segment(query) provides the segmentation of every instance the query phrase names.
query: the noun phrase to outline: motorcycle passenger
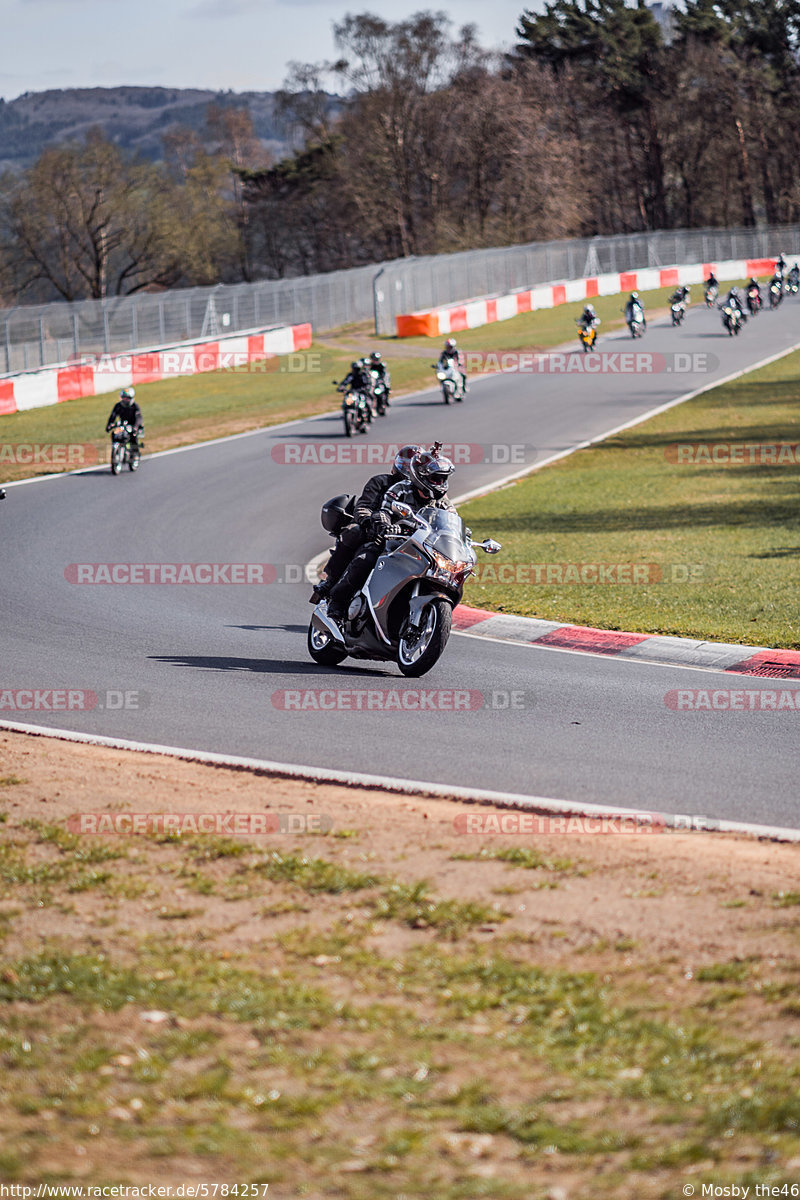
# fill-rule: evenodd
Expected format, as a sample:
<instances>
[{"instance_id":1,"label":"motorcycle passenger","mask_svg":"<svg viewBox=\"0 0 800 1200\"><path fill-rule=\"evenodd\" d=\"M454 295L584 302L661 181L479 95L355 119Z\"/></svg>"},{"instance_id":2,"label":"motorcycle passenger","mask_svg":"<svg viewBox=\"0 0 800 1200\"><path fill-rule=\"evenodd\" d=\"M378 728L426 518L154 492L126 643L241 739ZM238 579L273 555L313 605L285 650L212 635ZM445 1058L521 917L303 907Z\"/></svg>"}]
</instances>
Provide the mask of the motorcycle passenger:
<instances>
[{"instance_id":1,"label":"motorcycle passenger","mask_svg":"<svg viewBox=\"0 0 800 1200\"><path fill-rule=\"evenodd\" d=\"M119 399L112 409L106 427L106 433L110 432L117 423L126 423L130 425L133 431L130 438L131 445L140 449L139 441L144 435L144 430L142 414L139 404L135 400L135 392L134 387L122 389Z\"/></svg>"},{"instance_id":2,"label":"motorcycle passenger","mask_svg":"<svg viewBox=\"0 0 800 1200\"><path fill-rule=\"evenodd\" d=\"M626 304L625 311L626 322L630 326L637 317L641 321L643 330L646 330L646 323L644 307L637 291L633 291Z\"/></svg>"},{"instance_id":3,"label":"motorcycle passenger","mask_svg":"<svg viewBox=\"0 0 800 1200\"><path fill-rule=\"evenodd\" d=\"M376 474L368 480L355 504L353 520L338 533L337 543L325 567L325 578L319 581L312 592L310 603L315 604L329 595L331 590L341 577L360 548L370 540L370 527L374 517L380 509L385 493L392 485L407 477L409 464L414 455L420 450L420 445L408 444L400 448L395 457L391 472Z\"/></svg>"},{"instance_id":4,"label":"motorcycle passenger","mask_svg":"<svg viewBox=\"0 0 800 1200\"><path fill-rule=\"evenodd\" d=\"M435 450L417 450L409 462L407 478L399 480L385 491L380 508L373 516L370 526L370 539L358 552L343 575L330 591L327 612L331 619L338 622L343 620L350 602L366 581L385 545L387 537L403 536L403 525L397 523L391 507L394 501L405 503L415 512L428 505L455 511L454 507L446 498L450 476L455 469L453 463Z\"/></svg>"},{"instance_id":5,"label":"motorcycle passenger","mask_svg":"<svg viewBox=\"0 0 800 1200\"><path fill-rule=\"evenodd\" d=\"M458 350L456 340L450 336L446 341L438 362L439 369L445 371L452 365L458 368L462 381L462 390L465 395L468 390L467 377L463 370L463 358L460 351Z\"/></svg>"}]
</instances>

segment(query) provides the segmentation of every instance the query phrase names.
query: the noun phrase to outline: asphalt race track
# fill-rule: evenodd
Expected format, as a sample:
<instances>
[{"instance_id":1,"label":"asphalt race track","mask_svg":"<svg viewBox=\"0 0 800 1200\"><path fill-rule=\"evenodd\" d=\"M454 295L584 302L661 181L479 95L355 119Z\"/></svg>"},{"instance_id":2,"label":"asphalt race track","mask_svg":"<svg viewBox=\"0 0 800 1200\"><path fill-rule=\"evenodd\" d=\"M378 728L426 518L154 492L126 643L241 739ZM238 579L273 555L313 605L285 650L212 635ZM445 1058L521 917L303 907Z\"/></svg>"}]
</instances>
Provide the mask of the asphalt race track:
<instances>
[{"instance_id":1,"label":"asphalt race track","mask_svg":"<svg viewBox=\"0 0 800 1200\"><path fill-rule=\"evenodd\" d=\"M326 546L317 512L327 496L357 488L373 470L367 465L287 465L277 460L301 446L313 455L346 446L339 415L332 415L144 460L140 472L112 477L108 467L10 488L0 510L0 599L3 616L0 689L91 689L104 705L89 711L1 712L4 719L160 744L409 779L800 828L797 712L673 712L664 703L671 688L737 687L737 676L624 661L454 635L438 667L420 681L406 679L390 664L345 662L338 670L321 670L306 651L309 585L279 581L266 586L78 585L64 577L70 563L260 563L300 567ZM351 444L438 440L486 446L488 461L460 466L452 490L456 496L501 478L526 464L542 460L797 343L800 303L789 298L776 313L763 313L735 340L724 335L719 315L695 303L679 330L661 317L637 343L621 332L599 339L600 351L652 354L658 370L594 374L510 373L474 381L465 403L446 408L435 391L398 400L367 436ZM299 689L420 689L481 689L484 706L468 711L285 711L275 693ZM53 409L53 441L58 440L58 409ZM504 706L512 691L521 707ZM119 694L135 693L121 709Z\"/></svg>"}]
</instances>

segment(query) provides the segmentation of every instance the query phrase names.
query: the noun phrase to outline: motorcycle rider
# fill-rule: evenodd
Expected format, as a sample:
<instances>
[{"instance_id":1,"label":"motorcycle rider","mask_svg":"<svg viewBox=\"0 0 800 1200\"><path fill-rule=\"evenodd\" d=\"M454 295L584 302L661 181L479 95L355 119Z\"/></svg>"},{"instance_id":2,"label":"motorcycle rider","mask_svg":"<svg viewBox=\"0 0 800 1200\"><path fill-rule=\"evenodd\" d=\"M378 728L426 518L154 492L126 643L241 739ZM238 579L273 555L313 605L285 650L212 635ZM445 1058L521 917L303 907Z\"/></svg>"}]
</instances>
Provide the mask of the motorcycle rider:
<instances>
[{"instance_id":1,"label":"motorcycle rider","mask_svg":"<svg viewBox=\"0 0 800 1200\"><path fill-rule=\"evenodd\" d=\"M779 304L783 297L783 275L778 270L777 263L775 273L770 281L769 288L770 293L774 289L776 290Z\"/></svg>"},{"instance_id":2,"label":"motorcycle rider","mask_svg":"<svg viewBox=\"0 0 800 1200\"><path fill-rule=\"evenodd\" d=\"M133 387L121 389L119 399L112 409L106 427L106 433L110 432L113 426L119 423L129 423L133 431L130 439L131 443L136 449L140 448L139 439L144 437L144 428L142 414L139 404L135 400L135 391Z\"/></svg>"},{"instance_id":3,"label":"motorcycle rider","mask_svg":"<svg viewBox=\"0 0 800 1200\"><path fill-rule=\"evenodd\" d=\"M787 263L782 251L775 263L775 278L782 280L785 273Z\"/></svg>"},{"instance_id":4,"label":"motorcycle rider","mask_svg":"<svg viewBox=\"0 0 800 1200\"><path fill-rule=\"evenodd\" d=\"M385 491L380 507L374 514L370 526L370 539L353 558L347 569L329 593L327 616L340 623L344 618L351 599L364 584L384 548L387 537L403 536L403 524L398 524L392 510L392 502L399 501L406 504L415 512L427 505L454 511L454 506L446 499L450 476L456 468L451 461L439 453L440 444L436 443L430 450L418 449L409 462L407 478L397 481Z\"/></svg>"},{"instance_id":5,"label":"motorcycle rider","mask_svg":"<svg viewBox=\"0 0 800 1200\"><path fill-rule=\"evenodd\" d=\"M690 290L688 286L678 286L670 298L670 305L679 304L684 306L688 303L690 296Z\"/></svg>"},{"instance_id":6,"label":"motorcycle rider","mask_svg":"<svg viewBox=\"0 0 800 1200\"><path fill-rule=\"evenodd\" d=\"M395 456L391 472L376 474L368 480L356 502L352 522L344 526L338 535L336 545L324 569L325 578L316 583L309 602L315 605L329 595L331 590L341 577L360 548L370 540L370 527L375 514L379 511L386 491L394 484L408 476L409 463L421 447L416 444L408 444L401 447Z\"/></svg>"},{"instance_id":7,"label":"motorcycle rider","mask_svg":"<svg viewBox=\"0 0 800 1200\"><path fill-rule=\"evenodd\" d=\"M589 329L594 328L600 324L600 320L597 316L593 305L589 302L585 307L579 319L578 324L584 329Z\"/></svg>"},{"instance_id":8,"label":"motorcycle rider","mask_svg":"<svg viewBox=\"0 0 800 1200\"><path fill-rule=\"evenodd\" d=\"M742 316L745 316L744 308L738 288L734 286L730 288L725 301L725 306L738 309Z\"/></svg>"},{"instance_id":9,"label":"motorcycle rider","mask_svg":"<svg viewBox=\"0 0 800 1200\"><path fill-rule=\"evenodd\" d=\"M762 298L760 286L756 277L751 276L748 282L746 292L748 299L754 292L756 297L758 306L760 309L762 301Z\"/></svg>"},{"instance_id":10,"label":"motorcycle rider","mask_svg":"<svg viewBox=\"0 0 800 1200\"><path fill-rule=\"evenodd\" d=\"M706 289L715 288L719 288L719 282L713 272L714 271L710 271L709 275L705 281L705 285Z\"/></svg>"},{"instance_id":11,"label":"motorcycle rider","mask_svg":"<svg viewBox=\"0 0 800 1200\"><path fill-rule=\"evenodd\" d=\"M643 329L646 330L646 323L645 312L643 303L639 297L638 291L633 291L626 304L625 311L626 322L630 326L635 318L634 313L638 310Z\"/></svg>"},{"instance_id":12,"label":"motorcycle rider","mask_svg":"<svg viewBox=\"0 0 800 1200\"><path fill-rule=\"evenodd\" d=\"M347 391L364 392L367 396L371 396L371 379L362 359L351 363L350 370L338 387L338 391Z\"/></svg>"},{"instance_id":13,"label":"motorcycle rider","mask_svg":"<svg viewBox=\"0 0 800 1200\"><path fill-rule=\"evenodd\" d=\"M796 262L795 262L789 272L788 277L788 281L791 287L800 287L800 265Z\"/></svg>"},{"instance_id":14,"label":"motorcycle rider","mask_svg":"<svg viewBox=\"0 0 800 1200\"><path fill-rule=\"evenodd\" d=\"M443 349L437 364L440 370L446 371L452 364L458 368L462 381L462 391L465 395L468 390L467 377L463 370L464 363L461 352L458 350L456 340L450 336L446 341Z\"/></svg>"},{"instance_id":15,"label":"motorcycle rider","mask_svg":"<svg viewBox=\"0 0 800 1200\"><path fill-rule=\"evenodd\" d=\"M391 383L390 374L381 354L377 351L373 351L365 361L365 365L368 371L373 371L377 373L379 380L383 383L386 390L386 398L388 399Z\"/></svg>"}]
</instances>

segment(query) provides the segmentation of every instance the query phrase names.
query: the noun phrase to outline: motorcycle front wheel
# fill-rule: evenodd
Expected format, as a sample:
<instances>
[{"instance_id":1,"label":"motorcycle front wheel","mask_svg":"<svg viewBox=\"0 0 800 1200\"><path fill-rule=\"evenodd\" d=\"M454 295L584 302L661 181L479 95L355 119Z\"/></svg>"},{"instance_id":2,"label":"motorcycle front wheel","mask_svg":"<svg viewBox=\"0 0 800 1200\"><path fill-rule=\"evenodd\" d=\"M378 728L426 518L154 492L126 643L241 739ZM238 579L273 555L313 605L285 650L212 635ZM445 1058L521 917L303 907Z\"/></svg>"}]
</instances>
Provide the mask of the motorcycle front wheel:
<instances>
[{"instance_id":1,"label":"motorcycle front wheel","mask_svg":"<svg viewBox=\"0 0 800 1200\"><path fill-rule=\"evenodd\" d=\"M140 452L137 448L130 451L128 462L129 470L134 473L138 468L140 464Z\"/></svg>"},{"instance_id":2,"label":"motorcycle front wheel","mask_svg":"<svg viewBox=\"0 0 800 1200\"><path fill-rule=\"evenodd\" d=\"M352 437L354 432L355 418L351 410L347 409L343 414L345 433L346 437Z\"/></svg>"},{"instance_id":3,"label":"motorcycle front wheel","mask_svg":"<svg viewBox=\"0 0 800 1200\"><path fill-rule=\"evenodd\" d=\"M428 672L437 662L444 650L450 635L452 620L452 609L449 603L441 597L434 598L424 611L422 630L412 633L407 624L403 628L399 642L397 659L399 668L405 676L418 677Z\"/></svg>"},{"instance_id":4,"label":"motorcycle front wheel","mask_svg":"<svg viewBox=\"0 0 800 1200\"><path fill-rule=\"evenodd\" d=\"M122 463L123 447L122 442L115 442L112 444L111 459L111 470L112 474L116 475L120 473Z\"/></svg>"},{"instance_id":5,"label":"motorcycle front wheel","mask_svg":"<svg viewBox=\"0 0 800 1200\"><path fill-rule=\"evenodd\" d=\"M338 646L329 635L316 628L312 622L309 626L307 638L307 644L310 657L320 666L335 666L342 662L347 656L347 651Z\"/></svg>"},{"instance_id":6,"label":"motorcycle front wheel","mask_svg":"<svg viewBox=\"0 0 800 1200\"><path fill-rule=\"evenodd\" d=\"M449 406L450 400L450 392L448 388L444 387L443 386L442 391L443 399L445 404Z\"/></svg>"}]
</instances>

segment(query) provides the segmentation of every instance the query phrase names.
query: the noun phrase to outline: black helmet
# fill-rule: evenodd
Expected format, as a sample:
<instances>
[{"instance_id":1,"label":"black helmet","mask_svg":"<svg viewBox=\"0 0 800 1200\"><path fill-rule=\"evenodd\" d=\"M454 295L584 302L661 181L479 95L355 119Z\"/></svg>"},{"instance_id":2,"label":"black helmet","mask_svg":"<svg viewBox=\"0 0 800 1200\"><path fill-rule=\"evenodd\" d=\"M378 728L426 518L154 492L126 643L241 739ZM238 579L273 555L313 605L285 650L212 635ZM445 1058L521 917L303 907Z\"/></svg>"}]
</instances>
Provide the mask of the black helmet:
<instances>
[{"instance_id":1,"label":"black helmet","mask_svg":"<svg viewBox=\"0 0 800 1200\"><path fill-rule=\"evenodd\" d=\"M351 362L351 371L354 372L361 370L363 364L361 360Z\"/></svg>"},{"instance_id":2,"label":"black helmet","mask_svg":"<svg viewBox=\"0 0 800 1200\"><path fill-rule=\"evenodd\" d=\"M373 351L370 356L370 359L373 364L378 364L381 360L382 357L379 351Z\"/></svg>"},{"instance_id":3,"label":"black helmet","mask_svg":"<svg viewBox=\"0 0 800 1200\"><path fill-rule=\"evenodd\" d=\"M321 522L326 531L335 536L343 526L352 520L355 500L355 495L343 494L334 497L324 504L321 511Z\"/></svg>"},{"instance_id":4,"label":"black helmet","mask_svg":"<svg viewBox=\"0 0 800 1200\"><path fill-rule=\"evenodd\" d=\"M422 448L416 444L406 444L399 449L395 457L393 465L393 473L408 480L409 476L409 467L413 458Z\"/></svg>"},{"instance_id":5,"label":"black helmet","mask_svg":"<svg viewBox=\"0 0 800 1200\"><path fill-rule=\"evenodd\" d=\"M420 450L411 460L408 469L408 478L416 490L423 496L433 499L441 499L447 494L449 483L449 477L455 469L454 464L447 458L434 451Z\"/></svg>"}]
</instances>

